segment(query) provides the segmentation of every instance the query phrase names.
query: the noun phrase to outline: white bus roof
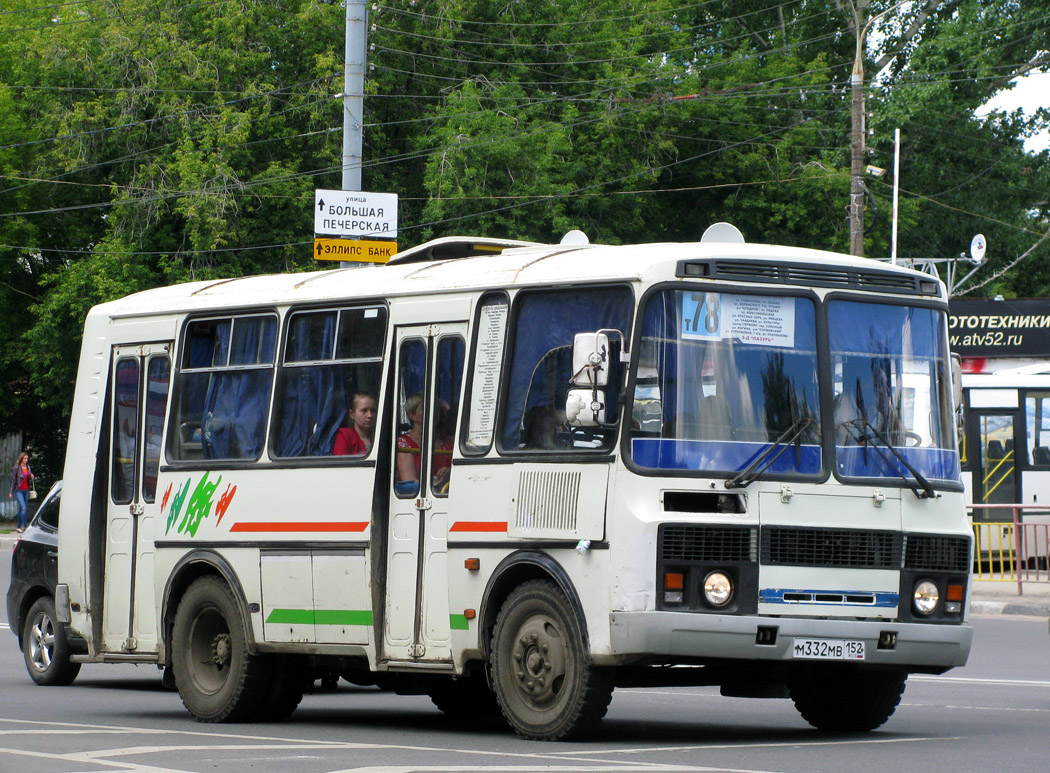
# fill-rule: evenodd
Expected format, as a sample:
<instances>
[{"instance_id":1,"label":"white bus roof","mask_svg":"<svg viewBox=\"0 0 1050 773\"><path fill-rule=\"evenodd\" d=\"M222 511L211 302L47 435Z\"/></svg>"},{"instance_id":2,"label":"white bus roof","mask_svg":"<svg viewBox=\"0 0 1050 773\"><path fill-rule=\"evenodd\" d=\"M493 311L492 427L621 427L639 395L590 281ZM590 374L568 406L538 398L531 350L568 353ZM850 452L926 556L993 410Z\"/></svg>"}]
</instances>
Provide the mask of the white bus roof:
<instances>
[{"instance_id":1,"label":"white bus roof","mask_svg":"<svg viewBox=\"0 0 1050 773\"><path fill-rule=\"evenodd\" d=\"M933 283L938 289L926 294L944 299L944 291L937 279L911 269L820 250L748 243L657 243L617 246L568 244L546 245L508 240L450 237L426 243L394 256L387 265L340 268L325 271L253 276L233 279L197 281L148 290L98 306L96 313L117 317L151 315L160 313L220 310L353 297L363 298L476 290L514 286L555 286L582 280L589 281L672 279L679 261L714 259L741 261L760 260L779 267L824 265L890 277L899 276L903 282ZM877 285L842 289L886 289ZM746 281L763 281L757 276ZM793 284L805 286L805 280Z\"/></svg>"}]
</instances>

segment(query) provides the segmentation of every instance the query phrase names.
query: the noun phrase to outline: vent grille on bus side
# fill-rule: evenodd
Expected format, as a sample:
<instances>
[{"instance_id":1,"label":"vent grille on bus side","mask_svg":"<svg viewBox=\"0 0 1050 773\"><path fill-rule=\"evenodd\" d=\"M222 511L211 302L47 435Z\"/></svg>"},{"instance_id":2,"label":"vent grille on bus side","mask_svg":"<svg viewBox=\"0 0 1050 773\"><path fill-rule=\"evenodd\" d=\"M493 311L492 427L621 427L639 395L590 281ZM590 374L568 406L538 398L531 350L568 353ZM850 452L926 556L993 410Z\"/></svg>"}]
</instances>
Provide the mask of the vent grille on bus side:
<instances>
[{"instance_id":1,"label":"vent grille on bus side","mask_svg":"<svg viewBox=\"0 0 1050 773\"><path fill-rule=\"evenodd\" d=\"M901 564L902 544L902 535L890 532L836 529L811 529L788 527L766 527L762 533L761 559L763 564L778 565L853 568L899 569Z\"/></svg>"},{"instance_id":2,"label":"vent grille on bus side","mask_svg":"<svg viewBox=\"0 0 1050 773\"><path fill-rule=\"evenodd\" d=\"M905 568L917 571L952 572L964 573L968 571L970 563L970 540L965 537L926 535L908 535L906 539Z\"/></svg>"},{"instance_id":3,"label":"vent grille on bus side","mask_svg":"<svg viewBox=\"0 0 1050 773\"><path fill-rule=\"evenodd\" d=\"M939 295L940 291L936 281L875 269L853 268L836 268L814 264L781 264L728 260L713 260L709 261L681 261L676 274L681 277L701 276L731 281L759 282L803 286L813 286L857 290L866 290L910 294Z\"/></svg>"},{"instance_id":4,"label":"vent grille on bus side","mask_svg":"<svg viewBox=\"0 0 1050 773\"><path fill-rule=\"evenodd\" d=\"M665 561L716 562L755 562L757 558L757 530L749 527L740 527L702 526L683 524L663 524L660 530L661 557Z\"/></svg>"},{"instance_id":5,"label":"vent grille on bus side","mask_svg":"<svg viewBox=\"0 0 1050 773\"><path fill-rule=\"evenodd\" d=\"M520 475L517 501L516 524L517 529L527 531L574 531L577 526L578 503L581 478L580 472L564 472L544 470L525 470Z\"/></svg>"}]
</instances>

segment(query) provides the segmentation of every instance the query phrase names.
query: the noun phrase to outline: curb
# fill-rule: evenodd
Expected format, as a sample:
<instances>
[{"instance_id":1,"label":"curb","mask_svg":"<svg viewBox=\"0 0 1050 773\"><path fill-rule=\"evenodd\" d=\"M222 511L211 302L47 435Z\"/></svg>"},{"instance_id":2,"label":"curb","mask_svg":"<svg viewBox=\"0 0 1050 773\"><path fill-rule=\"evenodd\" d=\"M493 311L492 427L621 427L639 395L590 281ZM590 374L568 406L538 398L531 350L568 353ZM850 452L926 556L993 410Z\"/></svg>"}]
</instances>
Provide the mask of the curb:
<instances>
[{"instance_id":1,"label":"curb","mask_svg":"<svg viewBox=\"0 0 1050 773\"><path fill-rule=\"evenodd\" d=\"M1047 603L990 601L982 600L971 600L971 614L982 615L1008 615L1038 617L1046 617L1049 612Z\"/></svg>"}]
</instances>

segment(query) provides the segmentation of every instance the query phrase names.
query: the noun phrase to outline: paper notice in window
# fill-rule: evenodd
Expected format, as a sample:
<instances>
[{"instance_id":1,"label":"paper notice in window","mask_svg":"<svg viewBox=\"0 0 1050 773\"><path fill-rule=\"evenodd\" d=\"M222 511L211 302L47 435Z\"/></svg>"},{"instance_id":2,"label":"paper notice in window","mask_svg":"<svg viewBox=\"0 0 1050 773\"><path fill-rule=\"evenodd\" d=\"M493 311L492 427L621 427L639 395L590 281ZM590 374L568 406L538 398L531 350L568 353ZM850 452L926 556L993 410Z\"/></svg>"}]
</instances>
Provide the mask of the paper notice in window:
<instances>
[{"instance_id":1,"label":"paper notice in window","mask_svg":"<svg viewBox=\"0 0 1050 773\"><path fill-rule=\"evenodd\" d=\"M770 296L749 296L714 293L682 293L682 339L734 340L747 344L781 347L794 347L794 323L795 299Z\"/></svg>"}]
</instances>

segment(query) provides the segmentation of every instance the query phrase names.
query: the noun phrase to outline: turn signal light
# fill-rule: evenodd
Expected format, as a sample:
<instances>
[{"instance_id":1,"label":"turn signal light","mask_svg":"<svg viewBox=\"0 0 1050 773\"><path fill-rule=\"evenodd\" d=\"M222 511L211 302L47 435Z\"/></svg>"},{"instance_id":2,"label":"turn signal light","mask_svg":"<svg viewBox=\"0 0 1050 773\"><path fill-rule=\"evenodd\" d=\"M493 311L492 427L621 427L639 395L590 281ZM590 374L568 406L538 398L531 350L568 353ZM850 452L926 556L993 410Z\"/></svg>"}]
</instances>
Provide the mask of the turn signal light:
<instances>
[{"instance_id":1,"label":"turn signal light","mask_svg":"<svg viewBox=\"0 0 1050 773\"><path fill-rule=\"evenodd\" d=\"M480 558L469 558L464 560L464 565L466 569L472 571L476 571L480 569Z\"/></svg>"},{"instance_id":2,"label":"turn signal light","mask_svg":"<svg viewBox=\"0 0 1050 773\"><path fill-rule=\"evenodd\" d=\"M946 591L946 599L949 601L962 601L963 597L963 585L956 585L948 584Z\"/></svg>"},{"instance_id":3,"label":"turn signal light","mask_svg":"<svg viewBox=\"0 0 1050 773\"><path fill-rule=\"evenodd\" d=\"M664 582L664 586L665 590L682 590L684 587L684 575L681 573L665 573Z\"/></svg>"}]
</instances>

